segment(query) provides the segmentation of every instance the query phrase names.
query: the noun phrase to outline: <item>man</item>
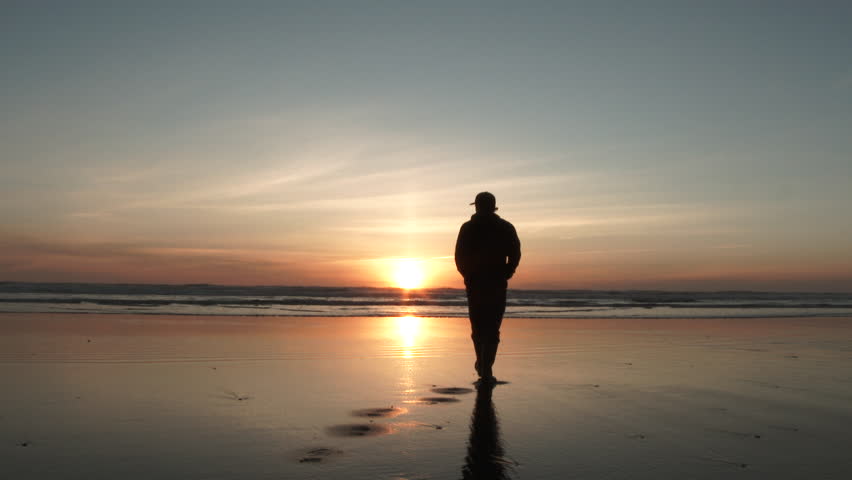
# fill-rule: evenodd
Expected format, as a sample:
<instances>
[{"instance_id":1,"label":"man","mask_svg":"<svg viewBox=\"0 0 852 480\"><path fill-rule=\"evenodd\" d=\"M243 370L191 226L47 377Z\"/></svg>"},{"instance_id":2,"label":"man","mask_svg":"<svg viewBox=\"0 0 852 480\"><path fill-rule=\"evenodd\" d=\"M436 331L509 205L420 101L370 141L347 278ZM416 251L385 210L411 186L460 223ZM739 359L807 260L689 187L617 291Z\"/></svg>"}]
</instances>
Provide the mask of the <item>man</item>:
<instances>
[{"instance_id":1,"label":"man","mask_svg":"<svg viewBox=\"0 0 852 480\"><path fill-rule=\"evenodd\" d=\"M476 213L461 226L455 249L455 261L458 270L464 278L468 302L473 342L476 354L475 368L480 378L480 382L493 384L496 380L492 371L499 342L499 330L505 310L507 282L514 274L521 258L520 243L514 225L496 215L496 200L493 194L481 191L475 198Z\"/></svg>"}]
</instances>

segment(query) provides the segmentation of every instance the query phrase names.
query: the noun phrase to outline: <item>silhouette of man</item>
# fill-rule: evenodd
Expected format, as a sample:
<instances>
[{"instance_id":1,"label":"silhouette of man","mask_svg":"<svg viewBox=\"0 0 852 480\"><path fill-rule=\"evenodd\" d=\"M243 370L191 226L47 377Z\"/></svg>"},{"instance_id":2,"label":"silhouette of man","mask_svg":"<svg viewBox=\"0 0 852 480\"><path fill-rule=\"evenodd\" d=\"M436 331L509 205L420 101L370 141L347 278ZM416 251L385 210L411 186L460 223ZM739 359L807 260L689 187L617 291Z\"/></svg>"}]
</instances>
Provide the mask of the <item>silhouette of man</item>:
<instances>
[{"instance_id":1,"label":"silhouette of man","mask_svg":"<svg viewBox=\"0 0 852 480\"><path fill-rule=\"evenodd\" d=\"M513 276L521 258L520 243L514 225L496 215L496 200L493 194L481 191L475 198L476 213L461 226L455 247L455 261L458 270L464 278L468 303L473 342L476 355L475 367L481 382L492 383L496 381L492 371L500 339L499 332L505 310L508 280Z\"/></svg>"}]
</instances>

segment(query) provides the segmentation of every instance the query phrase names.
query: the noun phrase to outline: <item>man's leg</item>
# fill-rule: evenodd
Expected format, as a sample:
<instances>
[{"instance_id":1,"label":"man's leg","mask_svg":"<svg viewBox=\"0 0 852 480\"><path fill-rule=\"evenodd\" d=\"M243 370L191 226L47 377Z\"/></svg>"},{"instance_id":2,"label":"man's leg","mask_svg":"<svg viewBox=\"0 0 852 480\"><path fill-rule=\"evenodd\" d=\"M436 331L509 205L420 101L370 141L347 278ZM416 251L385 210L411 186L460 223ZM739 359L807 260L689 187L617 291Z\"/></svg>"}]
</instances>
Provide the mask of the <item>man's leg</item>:
<instances>
[{"instance_id":1,"label":"man's leg","mask_svg":"<svg viewBox=\"0 0 852 480\"><path fill-rule=\"evenodd\" d=\"M483 365L482 356L483 351L482 346L480 327L483 317L481 296L477 290L468 286L466 291L468 302L469 316L471 327L471 337L475 353L476 359L474 366L476 372L479 377L483 377L481 367Z\"/></svg>"},{"instance_id":2,"label":"man's leg","mask_svg":"<svg viewBox=\"0 0 852 480\"><path fill-rule=\"evenodd\" d=\"M479 363L480 369L480 377L487 380L493 380L493 369L500 340L499 335L499 326L492 323L491 327L481 340L480 345Z\"/></svg>"},{"instance_id":3,"label":"man's leg","mask_svg":"<svg viewBox=\"0 0 852 480\"><path fill-rule=\"evenodd\" d=\"M493 365L495 361L499 341L491 341L482 343L481 352L481 366L480 370L481 372L480 377L489 381L494 379L493 370Z\"/></svg>"},{"instance_id":4,"label":"man's leg","mask_svg":"<svg viewBox=\"0 0 852 480\"><path fill-rule=\"evenodd\" d=\"M476 372L479 377L483 376L482 375L481 368L482 363L481 361L483 348L482 350L482 343L472 336L472 337L476 358L474 366Z\"/></svg>"},{"instance_id":5,"label":"man's leg","mask_svg":"<svg viewBox=\"0 0 852 480\"><path fill-rule=\"evenodd\" d=\"M506 301L506 290L505 286L497 286L495 289L489 292L487 315L488 313L488 329L482 339L482 349L480 359L480 365L481 377L492 381L496 380L493 374L493 366L495 362L498 348L500 341L500 329L505 311Z\"/></svg>"},{"instance_id":6,"label":"man's leg","mask_svg":"<svg viewBox=\"0 0 852 480\"><path fill-rule=\"evenodd\" d=\"M468 300L469 314L472 330L472 339L476 355L475 369L480 378L490 381L494 380L492 368L495 361L499 340L500 328L505 310L506 294L506 281L496 282L491 281L468 285L466 291Z\"/></svg>"}]
</instances>

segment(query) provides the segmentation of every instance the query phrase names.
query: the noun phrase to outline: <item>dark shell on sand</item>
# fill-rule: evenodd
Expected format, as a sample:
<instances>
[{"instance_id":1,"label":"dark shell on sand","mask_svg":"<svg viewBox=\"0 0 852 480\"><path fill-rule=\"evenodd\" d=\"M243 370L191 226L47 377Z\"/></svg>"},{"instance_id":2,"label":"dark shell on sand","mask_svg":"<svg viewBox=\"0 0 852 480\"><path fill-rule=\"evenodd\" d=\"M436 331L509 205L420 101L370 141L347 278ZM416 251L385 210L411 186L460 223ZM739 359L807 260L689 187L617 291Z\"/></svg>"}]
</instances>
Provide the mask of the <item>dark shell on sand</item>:
<instances>
[{"instance_id":1,"label":"dark shell on sand","mask_svg":"<svg viewBox=\"0 0 852 480\"><path fill-rule=\"evenodd\" d=\"M435 388L431 389L432 392L440 394L449 395L455 395L472 393L474 390L469 388L457 387L442 387L440 388Z\"/></svg>"},{"instance_id":2,"label":"dark shell on sand","mask_svg":"<svg viewBox=\"0 0 852 480\"><path fill-rule=\"evenodd\" d=\"M374 408L362 409L353 411L352 415L360 417L379 418L392 418L407 412L407 410L401 408L390 406L392 407Z\"/></svg>"},{"instance_id":3,"label":"dark shell on sand","mask_svg":"<svg viewBox=\"0 0 852 480\"><path fill-rule=\"evenodd\" d=\"M327 432L331 435L335 436L350 437L361 437L382 435L391 433L391 430L388 426L380 424L344 424L342 425L336 425L327 428Z\"/></svg>"}]
</instances>

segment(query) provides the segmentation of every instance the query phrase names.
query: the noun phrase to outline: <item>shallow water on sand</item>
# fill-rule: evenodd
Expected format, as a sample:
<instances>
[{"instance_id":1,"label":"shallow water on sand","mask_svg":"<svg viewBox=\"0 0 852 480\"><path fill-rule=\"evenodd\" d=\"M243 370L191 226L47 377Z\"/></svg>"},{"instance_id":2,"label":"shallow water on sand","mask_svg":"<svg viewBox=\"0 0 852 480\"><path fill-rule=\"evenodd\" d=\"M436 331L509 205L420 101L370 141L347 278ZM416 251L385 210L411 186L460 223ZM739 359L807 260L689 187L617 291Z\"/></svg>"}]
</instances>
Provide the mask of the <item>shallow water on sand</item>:
<instances>
[{"instance_id":1,"label":"shallow water on sand","mask_svg":"<svg viewBox=\"0 0 852 480\"><path fill-rule=\"evenodd\" d=\"M290 318L0 314L0 381L7 387L0 399L0 463L7 478L345 478L349 479L504 478L842 478L852 474L848 450L852 434L852 319L610 320L507 319L495 373L509 384L473 391L473 357L466 320L449 318Z\"/></svg>"}]
</instances>

